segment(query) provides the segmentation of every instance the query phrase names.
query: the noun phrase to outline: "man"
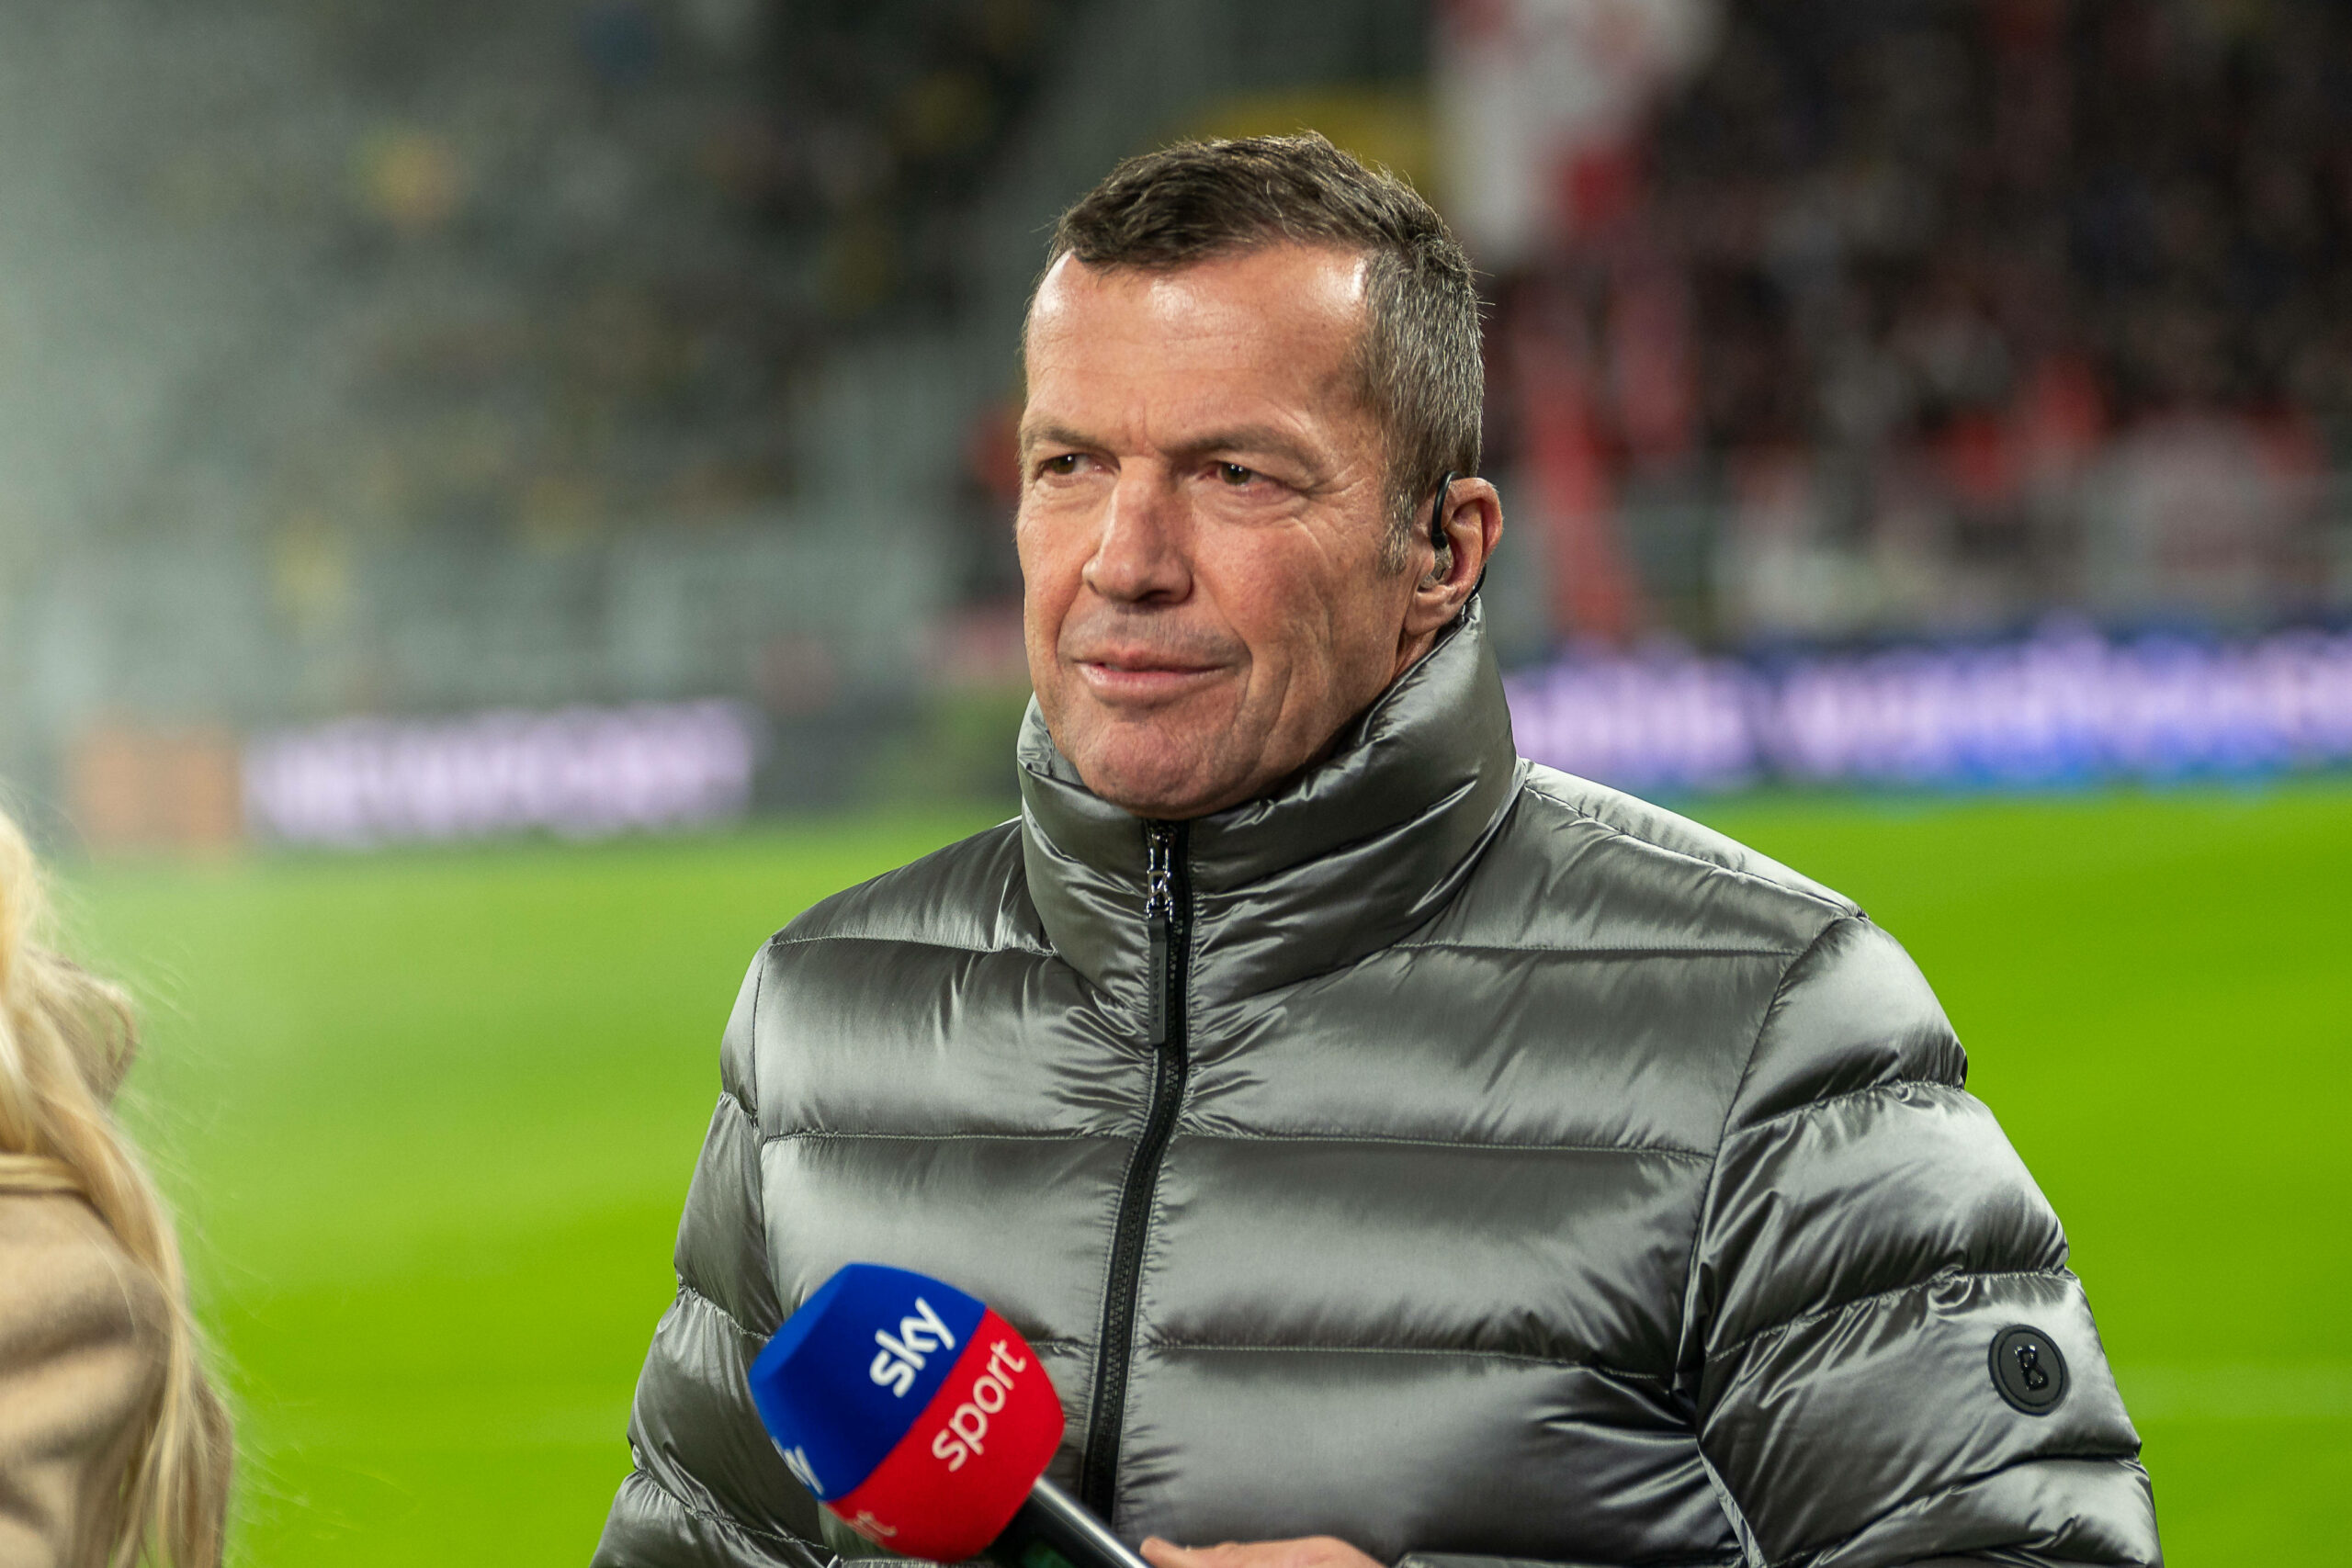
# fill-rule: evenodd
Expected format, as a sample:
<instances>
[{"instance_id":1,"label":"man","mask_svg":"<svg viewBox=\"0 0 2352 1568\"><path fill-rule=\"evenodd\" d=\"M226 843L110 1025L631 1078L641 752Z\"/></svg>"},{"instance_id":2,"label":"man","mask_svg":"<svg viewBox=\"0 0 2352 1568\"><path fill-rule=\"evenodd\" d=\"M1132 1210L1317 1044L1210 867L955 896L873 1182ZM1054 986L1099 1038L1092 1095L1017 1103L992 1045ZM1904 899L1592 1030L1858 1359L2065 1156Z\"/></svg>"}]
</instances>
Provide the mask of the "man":
<instances>
[{"instance_id":1,"label":"man","mask_svg":"<svg viewBox=\"0 0 2352 1568\"><path fill-rule=\"evenodd\" d=\"M1474 592L1501 532L1498 493L1479 478L1478 308L1464 255L1415 195L1310 137L1186 145L1125 164L1063 218L1028 321L1019 541L1035 702L1019 744L1023 817L820 905L776 936L754 964L724 1040L720 1097L681 1226L678 1301L658 1327L629 1428L634 1454L598 1562L808 1566L856 1545L794 1485L752 1415L743 1369L790 1308L847 1260L911 1266L981 1295L1031 1338L1068 1404L1069 1437L1053 1472L1163 1568L1361 1568L1365 1562L1621 1563L2157 1562L2149 1487L2056 1220L1984 1107L1962 1091L1963 1055L1917 971L1849 902L1690 822L1518 759Z\"/></svg>"}]
</instances>

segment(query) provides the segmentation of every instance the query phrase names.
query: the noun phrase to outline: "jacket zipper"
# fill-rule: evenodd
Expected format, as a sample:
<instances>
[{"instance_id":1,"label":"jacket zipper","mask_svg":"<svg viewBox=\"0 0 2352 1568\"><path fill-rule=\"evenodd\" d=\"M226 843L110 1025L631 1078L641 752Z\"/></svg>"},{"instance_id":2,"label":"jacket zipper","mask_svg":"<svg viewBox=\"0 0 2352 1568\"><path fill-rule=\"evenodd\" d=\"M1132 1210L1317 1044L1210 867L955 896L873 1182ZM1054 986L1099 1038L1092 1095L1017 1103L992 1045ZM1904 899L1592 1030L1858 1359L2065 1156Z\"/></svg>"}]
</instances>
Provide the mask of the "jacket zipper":
<instances>
[{"instance_id":1,"label":"jacket zipper","mask_svg":"<svg viewBox=\"0 0 2352 1568\"><path fill-rule=\"evenodd\" d=\"M1186 825L1156 821L1148 824L1148 894L1144 910L1148 942L1148 976L1153 987L1147 1036L1155 1056L1144 1127L1123 1186L1115 1228L1080 1486L1081 1500L1107 1523L1112 1516L1142 1256L1158 1176L1180 1109L1189 1070L1186 1004L1191 892L1185 859Z\"/></svg>"}]
</instances>

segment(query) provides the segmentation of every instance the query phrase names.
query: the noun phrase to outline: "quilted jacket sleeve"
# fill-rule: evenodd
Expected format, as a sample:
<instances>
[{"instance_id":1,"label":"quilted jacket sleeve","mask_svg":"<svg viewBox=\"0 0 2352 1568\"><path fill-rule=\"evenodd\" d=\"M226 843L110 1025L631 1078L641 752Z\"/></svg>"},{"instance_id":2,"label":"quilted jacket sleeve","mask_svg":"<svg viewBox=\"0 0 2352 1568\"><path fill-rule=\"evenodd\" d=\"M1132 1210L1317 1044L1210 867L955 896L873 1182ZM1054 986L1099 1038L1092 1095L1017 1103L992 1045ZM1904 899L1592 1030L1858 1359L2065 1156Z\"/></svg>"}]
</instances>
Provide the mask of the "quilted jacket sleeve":
<instances>
[{"instance_id":1,"label":"quilted jacket sleeve","mask_svg":"<svg viewBox=\"0 0 2352 1568\"><path fill-rule=\"evenodd\" d=\"M2148 1480L2057 1219L1985 1106L1964 1091L1965 1059L1928 986L1896 943L1863 919L1831 923L1781 980L1734 1101L1705 1201L1686 1316L1702 1450L1750 1563L1835 1568L1992 1559L2008 1564L2160 1562ZM2064 1357L2064 1397L2036 1415L2012 1405L1994 1378L1994 1341L2017 1325L2039 1331Z\"/></svg>"},{"instance_id":2,"label":"quilted jacket sleeve","mask_svg":"<svg viewBox=\"0 0 2352 1568\"><path fill-rule=\"evenodd\" d=\"M637 1388L628 1433L635 1466L620 1488L594 1561L602 1568L822 1568L833 1556L822 1546L815 1504L793 1480L762 1428L746 1390L745 1368L783 1318L769 1276L761 1213L752 1045L765 953L748 976L727 1029L722 1052L722 1089L692 1181L676 1247L677 1296L658 1325Z\"/></svg>"}]
</instances>

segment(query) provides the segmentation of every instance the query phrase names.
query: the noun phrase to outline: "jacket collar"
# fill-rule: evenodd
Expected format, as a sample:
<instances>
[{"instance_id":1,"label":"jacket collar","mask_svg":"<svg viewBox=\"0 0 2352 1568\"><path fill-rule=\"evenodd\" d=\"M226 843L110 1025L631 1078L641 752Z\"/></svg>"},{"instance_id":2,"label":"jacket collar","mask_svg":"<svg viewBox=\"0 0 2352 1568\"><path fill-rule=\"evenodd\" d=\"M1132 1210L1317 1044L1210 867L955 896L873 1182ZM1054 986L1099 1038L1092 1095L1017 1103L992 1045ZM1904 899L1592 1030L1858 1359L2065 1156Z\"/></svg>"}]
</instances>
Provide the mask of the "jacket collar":
<instances>
[{"instance_id":1,"label":"jacket collar","mask_svg":"<svg viewBox=\"0 0 2352 1568\"><path fill-rule=\"evenodd\" d=\"M1516 793L1519 769L1503 690L1476 601L1434 648L1352 723L1331 756L1264 796L1188 823L1185 839L1193 915L1189 973L1193 1000L1204 1005L1250 995L1341 966L1394 942L1430 919L1449 900ZM1147 822L1091 794L1054 744L1033 698L1019 741L1025 872L1031 895L1056 951L1114 1001L1141 1012L1148 994Z\"/></svg>"}]
</instances>

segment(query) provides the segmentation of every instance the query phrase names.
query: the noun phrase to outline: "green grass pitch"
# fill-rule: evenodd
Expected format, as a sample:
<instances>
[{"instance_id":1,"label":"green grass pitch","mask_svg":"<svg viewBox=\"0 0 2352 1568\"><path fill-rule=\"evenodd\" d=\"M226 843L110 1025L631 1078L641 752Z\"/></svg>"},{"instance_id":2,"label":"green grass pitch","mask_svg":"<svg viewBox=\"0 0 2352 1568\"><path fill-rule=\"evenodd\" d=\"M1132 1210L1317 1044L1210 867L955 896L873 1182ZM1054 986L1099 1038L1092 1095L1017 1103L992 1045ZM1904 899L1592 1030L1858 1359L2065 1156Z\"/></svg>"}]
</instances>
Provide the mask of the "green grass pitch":
<instances>
[{"instance_id":1,"label":"green grass pitch","mask_svg":"<svg viewBox=\"0 0 2352 1568\"><path fill-rule=\"evenodd\" d=\"M65 898L84 947L137 985L150 1025L129 1109L187 1217L200 1292L243 1415L243 1466L234 1561L274 1567L584 1563L626 1463L625 1404L651 1325L671 1296L670 1238L716 1085L716 1039L744 965L763 935L812 900L981 824L938 818L803 825L718 840L96 871L72 879ZM2143 1437L2172 1560L2187 1564L2323 1562L2335 1555L2336 1487L2352 1469L2352 792L2335 783L2247 795L2208 793L1974 803L1744 800L1704 807L1716 824L1857 897L1917 955L1972 1049L1973 1077L2060 1210Z\"/></svg>"}]
</instances>

